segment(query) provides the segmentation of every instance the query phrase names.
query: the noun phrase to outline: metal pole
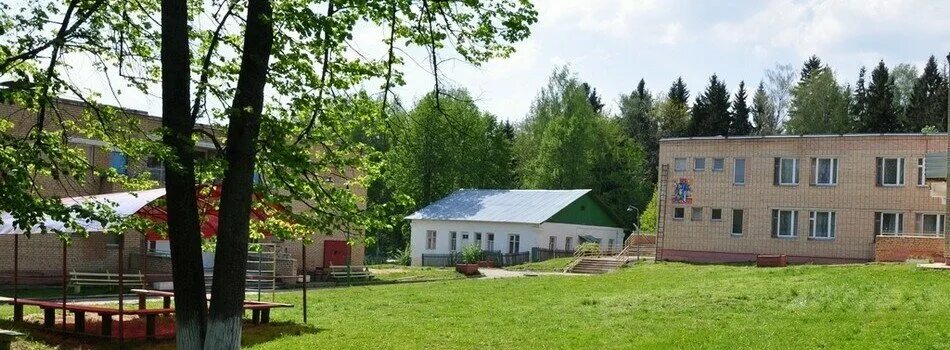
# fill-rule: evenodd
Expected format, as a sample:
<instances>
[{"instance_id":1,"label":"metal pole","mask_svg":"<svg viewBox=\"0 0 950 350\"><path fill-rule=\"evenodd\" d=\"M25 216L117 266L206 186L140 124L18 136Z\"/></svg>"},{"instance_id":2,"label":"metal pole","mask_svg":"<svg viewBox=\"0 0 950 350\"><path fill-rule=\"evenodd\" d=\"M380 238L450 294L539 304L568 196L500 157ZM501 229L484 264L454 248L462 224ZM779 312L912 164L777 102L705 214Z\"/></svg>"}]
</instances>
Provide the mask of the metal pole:
<instances>
[{"instance_id":1,"label":"metal pole","mask_svg":"<svg viewBox=\"0 0 950 350\"><path fill-rule=\"evenodd\" d=\"M302 287L303 305L303 321L306 325L308 321L307 298L307 276L308 278L307 270L306 247L305 241L301 241L302 251L303 278L302 282L303 288Z\"/></svg>"},{"instance_id":2,"label":"metal pole","mask_svg":"<svg viewBox=\"0 0 950 350\"><path fill-rule=\"evenodd\" d=\"M944 203L945 207L945 219L943 228L943 232L945 237L945 264L950 265L950 234L947 234L947 227L950 222L950 195L950 186L945 186L946 190ZM948 90L947 111L947 118L946 122L947 128L947 151L946 155L947 167L945 177L945 184L950 185L950 81L947 81ZM948 79L950 79L950 52L947 56L948 68Z\"/></svg>"},{"instance_id":3,"label":"metal pole","mask_svg":"<svg viewBox=\"0 0 950 350\"><path fill-rule=\"evenodd\" d=\"M261 280L262 274L262 255L263 245L260 245L258 251L258 263L257 261L258 269L258 274L256 279L257 283L257 297L258 301L261 301L261 286L262 278Z\"/></svg>"},{"instance_id":4,"label":"metal pole","mask_svg":"<svg viewBox=\"0 0 950 350\"><path fill-rule=\"evenodd\" d=\"M119 234L118 251L118 287L119 293L118 297L119 313L118 315L119 319L119 346L122 347L124 339L124 300L123 295L124 289L124 285L123 281L124 277L124 235Z\"/></svg>"},{"instance_id":5,"label":"metal pole","mask_svg":"<svg viewBox=\"0 0 950 350\"><path fill-rule=\"evenodd\" d=\"M67 241L63 239L62 252L62 310L63 308L62 317L62 321L63 331L66 332L66 315L67 311L66 307L67 295Z\"/></svg>"}]
</instances>

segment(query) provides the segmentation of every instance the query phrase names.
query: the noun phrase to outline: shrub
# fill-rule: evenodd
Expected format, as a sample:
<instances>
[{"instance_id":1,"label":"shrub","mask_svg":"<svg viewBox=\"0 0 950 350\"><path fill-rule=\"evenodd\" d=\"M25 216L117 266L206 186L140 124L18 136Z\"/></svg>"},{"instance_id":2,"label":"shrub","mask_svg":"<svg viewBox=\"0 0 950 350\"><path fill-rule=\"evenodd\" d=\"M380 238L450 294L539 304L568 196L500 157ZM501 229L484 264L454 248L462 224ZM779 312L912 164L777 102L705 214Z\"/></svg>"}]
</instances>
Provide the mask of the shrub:
<instances>
[{"instance_id":1,"label":"shrub","mask_svg":"<svg viewBox=\"0 0 950 350\"><path fill-rule=\"evenodd\" d=\"M470 244L463 247L461 251L461 258L464 263L468 264L472 264L476 263L481 259L483 254L482 249L478 246L474 244Z\"/></svg>"},{"instance_id":2,"label":"shrub","mask_svg":"<svg viewBox=\"0 0 950 350\"><path fill-rule=\"evenodd\" d=\"M394 257L398 265L407 266L411 265L411 246L407 245L404 249L397 250Z\"/></svg>"},{"instance_id":3,"label":"shrub","mask_svg":"<svg viewBox=\"0 0 950 350\"><path fill-rule=\"evenodd\" d=\"M595 255L600 253L600 247L599 243L593 242L586 242L581 244L577 247L576 252L580 253L583 255Z\"/></svg>"}]
</instances>

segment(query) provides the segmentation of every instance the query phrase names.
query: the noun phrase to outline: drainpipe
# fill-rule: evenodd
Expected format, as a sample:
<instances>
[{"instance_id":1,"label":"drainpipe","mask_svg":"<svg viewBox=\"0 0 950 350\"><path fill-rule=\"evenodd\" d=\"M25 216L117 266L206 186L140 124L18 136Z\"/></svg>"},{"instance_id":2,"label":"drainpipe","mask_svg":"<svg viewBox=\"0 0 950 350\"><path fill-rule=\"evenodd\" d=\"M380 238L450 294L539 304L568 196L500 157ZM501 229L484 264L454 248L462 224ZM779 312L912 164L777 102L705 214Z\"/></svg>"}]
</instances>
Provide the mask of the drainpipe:
<instances>
[{"instance_id":1,"label":"drainpipe","mask_svg":"<svg viewBox=\"0 0 950 350\"><path fill-rule=\"evenodd\" d=\"M947 109L947 141L948 139L946 159L948 162L945 177L945 182L950 185L950 52L947 56L948 69L947 94L948 94ZM946 264L950 265L950 234L947 233L947 224L950 223L950 203L946 202L950 199L950 187L946 185L945 202L945 220L943 229L945 238L945 242L944 255Z\"/></svg>"}]
</instances>

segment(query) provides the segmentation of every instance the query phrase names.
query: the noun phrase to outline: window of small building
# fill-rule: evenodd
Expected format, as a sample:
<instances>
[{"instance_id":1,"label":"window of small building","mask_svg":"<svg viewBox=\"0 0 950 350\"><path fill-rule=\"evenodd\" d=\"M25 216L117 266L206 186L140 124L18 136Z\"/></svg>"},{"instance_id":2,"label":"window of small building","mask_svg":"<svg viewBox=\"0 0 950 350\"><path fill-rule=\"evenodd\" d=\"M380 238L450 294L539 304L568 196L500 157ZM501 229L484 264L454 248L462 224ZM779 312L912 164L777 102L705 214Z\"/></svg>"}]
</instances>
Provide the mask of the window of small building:
<instances>
[{"instance_id":1,"label":"window of small building","mask_svg":"<svg viewBox=\"0 0 950 350\"><path fill-rule=\"evenodd\" d=\"M457 250L457 232L453 231L450 231L450 251L454 252L455 251Z\"/></svg>"},{"instance_id":2,"label":"window of small building","mask_svg":"<svg viewBox=\"0 0 950 350\"><path fill-rule=\"evenodd\" d=\"M512 254L520 252L520 235L516 234L509 234L509 239L508 254Z\"/></svg>"},{"instance_id":3,"label":"window of small building","mask_svg":"<svg viewBox=\"0 0 950 350\"><path fill-rule=\"evenodd\" d=\"M494 247L495 235L492 233L486 233L487 242L486 243L486 250L490 251L494 251Z\"/></svg>"},{"instance_id":4,"label":"window of small building","mask_svg":"<svg viewBox=\"0 0 950 350\"><path fill-rule=\"evenodd\" d=\"M701 157L699 158L694 158L694 170L697 171L704 171L706 166L706 158Z\"/></svg>"},{"instance_id":5,"label":"window of small building","mask_svg":"<svg viewBox=\"0 0 950 350\"><path fill-rule=\"evenodd\" d=\"M675 158L674 161L674 170L677 172L685 172L687 169L687 159L685 158Z\"/></svg>"},{"instance_id":6,"label":"window of small building","mask_svg":"<svg viewBox=\"0 0 950 350\"><path fill-rule=\"evenodd\" d=\"M673 219L676 220L683 220L685 217L685 208L681 207L675 207L673 210Z\"/></svg>"},{"instance_id":7,"label":"window of small building","mask_svg":"<svg viewBox=\"0 0 950 350\"><path fill-rule=\"evenodd\" d=\"M715 171L720 172L724 170L724 159L722 158L713 158L713 165L712 170Z\"/></svg>"},{"instance_id":8,"label":"window of small building","mask_svg":"<svg viewBox=\"0 0 950 350\"><path fill-rule=\"evenodd\" d=\"M426 249L429 250L435 250L436 248L436 239L437 231L433 230L427 230L426 233Z\"/></svg>"}]
</instances>

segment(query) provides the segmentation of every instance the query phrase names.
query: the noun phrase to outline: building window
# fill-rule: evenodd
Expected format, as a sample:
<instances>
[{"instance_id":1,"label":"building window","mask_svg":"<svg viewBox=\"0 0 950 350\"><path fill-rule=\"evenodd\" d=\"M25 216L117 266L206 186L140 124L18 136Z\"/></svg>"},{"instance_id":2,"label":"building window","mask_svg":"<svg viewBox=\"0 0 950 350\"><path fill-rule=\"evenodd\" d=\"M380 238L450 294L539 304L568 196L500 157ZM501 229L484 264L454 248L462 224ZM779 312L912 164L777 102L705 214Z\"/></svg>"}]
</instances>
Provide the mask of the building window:
<instances>
[{"instance_id":1,"label":"building window","mask_svg":"<svg viewBox=\"0 0 950 350\"><path fill-rule=\"evenodd\" d=\"M683 220L685 217L685 208L679 207L675 207L673 211L673 219L676 220Z\"/></svg>"},{"instance_id":2,"label":"building window","mask_svg":"<svg viewBox=\"0 0 950 350\"><path fill-rule=\"evenodd\" d=\"M614 246L615 240L611 238L612 239L608 239L608 243L607 246L608 250L613 250L614 248Z\"/></svg>"},{"instance_id":3,"label":"building window","mask_svg":"<svg viewBox=\"0 0 950 350\"><path fill-rule=\"evenodd\" d=\"M735 159L734 166L735 164L734 173L734 184L741 185L745 184L746 180L746 160L741 158L737 158L739 159Z\"/></svg>"},{"instance_id":4,"label":"building window","mask_svg":"<svg viewBox=\"0 0 950 350\"><path fill-rule=\"evenodd\" d=\"M942 235L944 232L944 215L938 214L916 214L916 232L925 235Z\"/></svg>"},{"instance_id":5,"label":"building window","mask_svg":"<svg viewBox=\"0 0 950 350\"><path fill-rule=\"evenodd\" d=\"M813 185L830 186L837 185L838 161L836 158L813 158Z\"/></svg>"},{"instance_id":6,"label":"building window","mask_svg":"<svg viewBox=\"0 0 950 350\"><path fill-rule=\"evenodd\" d=\"M450 251L454 252L455 251L457 250L457 232L453 231L450 231Z\"/></svg>"},{"instance_id":7,"label":"building window","mask_svg":"<svg viewBox=\"0 0 950 350\"><path fill-rule=\"evenodd\" d=\"M161 160L153 156L151 156L146 159L146 164L145 166L150 175L151 180L161 182L165 182L165 169Z\"/></svg>"},{"instance_id":8,"label":"building window","mask_svg":"<svg viewBox=\"0 0 950 350\"><path fill-rule=\"evenodd\" d=\"M494 251L494 234L492 233L487 233L487 243L486 250L490 251Z\"/></svg>"},{"instance_id":9,"label":"building window","mask_svg":"<svg viewBox=\"0 0 950 350\"><path fill-rule=\"evenodd\" d=\"M687 167L687 159L685 158L675 158L674 161L674 170L677 172L682 172L686 171Z\"/></svg>"},{"instance_id":10,"label":"building window","mask_svg":"<svg viewBox=\"0 0 950 350\"><path fill-rule=\"evenodd\" d=\"M703 213L703 208L701 207L693 207L695 208L691 208L691 221L702 221Z\"/></svg>"},{"instance_id":11,"label":"building window","mask_svg":"<svg viewBox=\"0 0 950 350\"><path fill-rule=\"evenodd\" d=\"M463 242L468 240L469 238L469 234L464 232L462 234L462 238Z\"/></svg>"},{"instance_id":12,"label":"building window","mask_svg":"<svg viewBox=\"0 0 950 350\"><path fill-rule=\"evenodd\" d=\"M899 234L903 232L903 214L894 212L876 212L876 234Z\"/></svg>"},{"instance_id":13,"label":"building window","mask_svg":"<svg viewBox=\"0 0 950 350\"><path fill-rule=\"evenodd\" d=\"M509 234L509 239L508 254L512 254L520 252L520 235L516 234Z\"/></svg>"},{"instance_id":14,"label":"building window","mask_svg":"<svg viewBox=\"0 0 950 350\"><path fill-rule=\"evenodd\" d=\"M553 251L554 250L556 249L556 236L550 236L549 238L549 242L548 249Z\"/></svg>"},{"instance_id":15,"label":"building window","mask_svg":"<svg viewBox=\"0 0 950 350\"><path fill-rule=\"evenodd\" d=\"M881 186L904 186L904 158L878 158L878 162L877 166L878 172L878 184Z\"/></svg>"},{"instance_id":16,"label":"building window","mask_svg":"<svg viewBox=\"0 0 950 350\"><path fill-rule=\"evenodd\" d=\"M127 160L126 156L122 153L118 151L112 151L110 157L110 163L111 167L115 169L118 174L123 174L123 175L127 174Z\"/></svg>"},{"instance_id":17,"label":"building window","mask_svg":"<svg viewBox=\"0 0 950 350\"><path fill-rule=\"evenodd\" d=\"M572 243L573 237L565 237L565 244L564 248L566 251L570 251L573 250Z\"/></svg>"},{"instance_id":18,"label":"building window","mask_svg":"<svg viewBox=\"0 0 950 350\"><path fill-rule=\"evenodd\" d=\"M436 248L436 238L437 232L434 230L430 230L426 231L426 250L435 250Z\"/></svg>"},{"instance_id":19,"label":"building window","mask_svg":"<svg viewBox=\"0 0 950 350\"><path fill-rule=\"evenodd\" d=\"M717 208L713 208L712 210L711 208L711 220L714 221L721 221L722 217L722 210Z\"/></svg>"},{"instance_id":20,"label":"building window","mask_svg":"<svg viewBox=\"0 0 950 350\"><path fill-rule=\"evenodd\" d=\"M798 159L794 158L775 158L775 171L774 176L776 185L798 185Z\"/></svg>"},{"instance_id":21,"label":"building window","mask_svg":"<svg viewBox=\"0 0 950 350\"><path fill-rule=\"evenodd\" d=\"M739 209L733 209L732 226L732 234L739 235L743 234L743 210Z\"/></svg>"},{"instance_id":22,"label":"building window","mask_svg":"<svg viewBox=\"0 0 950 350\"><path fill-rule=\"evenodd\" d=\"M772 234L776 237L786 238L797 237L797 226L798 212L791 210L776 210L778 209L772 211Z\"/></svg>"},{"instance_id":23,"label":"building window","mask_svg":"<svg viewBox=\"0 0 950 350\"><path fill-rule=\"evenodd\" d=\"M917 186L926 186L926 158L918 158L917 163Z\"/></svg>"},{"instance_id":24,"label":"building window","mask_svg":"<svg viewBox=\"0 0 950 350\"><path fill-rule=\"evenodd\" d=\"M476 232L474 233L475 245L481 248L482 244L482 233L478 232Z\"/></svg>"},{"instance_id":25,"label":"building window","mask_svg":"<svg viewBox=\"0 0 950 350\"><path fill-rule=\"evenodd\" d=\"M712 170L715 171L720 172L724 170L724 159L722 158L713 158L713 165Z\"/></svg>"},{"instance_id":26,"label":"building window","mask_svg":"<svg viewBox=\"0 0 950 350\"><path fill-rule=\"evenodd\" d=\"M706 158L694 158L694 171L704 171L705 169L706 162Z\"/></svg>"},{"instance_id":27,"label":"building window","mask_svg":"<svg viewBox=\"0 0 950 350\"><path fill-rule=\"evenodd\" d=\"M812 211L810 214L810 222L809 237L817 239L832 239L835 237L836 219L836 213L827 211Z\"/></svg>"}]
</instances>

